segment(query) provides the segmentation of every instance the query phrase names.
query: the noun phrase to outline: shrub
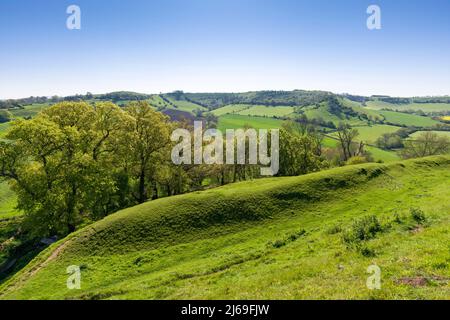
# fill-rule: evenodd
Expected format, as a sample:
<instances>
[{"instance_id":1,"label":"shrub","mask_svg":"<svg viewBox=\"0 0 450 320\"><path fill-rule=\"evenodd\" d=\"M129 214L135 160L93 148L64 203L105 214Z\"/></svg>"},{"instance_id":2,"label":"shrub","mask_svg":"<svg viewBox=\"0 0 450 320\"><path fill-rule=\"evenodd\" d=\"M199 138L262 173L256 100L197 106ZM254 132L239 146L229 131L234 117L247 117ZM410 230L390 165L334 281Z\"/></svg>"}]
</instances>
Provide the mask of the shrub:
<instances>
[{"instance_id":1,"label":"shrub","mask_svg":"<svg viewBox=\"0 0 450 320\"><path fill-rule=\"evenodd\" d=\"M291 242L293 242L297 240L300 237L306 234L306 230L302 229L298 231L288 235L283 239L279 239L274 241L275 242L270 241L268 244L268 246L272 246L274 248L279 248L284 246Z\"/></svg>"},{"instance_id":2,"label":"shrub","mask_svg":"<svg viewBox=\"0 0 450 320\"><path fill-rule=\"evenodd\" d=\"M366 163L368 162L366 158L362 156L356 156L352 157L346 161L346 164L349 165L359 164Z\"/></svg>"},{"instance_id":3,"label":"shrub","mask_svg":"<svg viewBox=\"0 0 450 320\"><path fill-rule=\"evenodd\" d=\"M426 221L426 216L424 212L420 209L416 208L411 208L410 210L410 214L414 221L418 223L419 224L424 224Z\"/></svg>"},{"instance_id":4,"label":"shrub","mask_svg":"<svg viewBox=\"0 0 450 320\"><path fill-rule=\"evenodd\" d=\"M375 250L366 246L362 246L359 250L360 253L365 257L372 257L376 256L376 254Z\"/></svg>"},{"instance_id":5,"label":"shrub","mask_svg":"<svg viewBox=\"0 0 450 320\"><path fill-rule=\"evenodd\" d=\"M340 225L336 225L331 227L327 230L327 233L331 235L336 234L342 232L342 227Z\"/></svg>"},{"instance_id":6,"label":"shrub","mask_svg":"<svg viewBox=\"0 0 450 320\"><path fill-rule=\"evenodd\" d=\"M360 242L369 240L375 238L376 234L382 231L382 227L377 217L373 215L371 215L358 220L354 221L350 229L343 234L343 238L344 242L348 245L358 244Z\"/></svg>"}]
</instances>

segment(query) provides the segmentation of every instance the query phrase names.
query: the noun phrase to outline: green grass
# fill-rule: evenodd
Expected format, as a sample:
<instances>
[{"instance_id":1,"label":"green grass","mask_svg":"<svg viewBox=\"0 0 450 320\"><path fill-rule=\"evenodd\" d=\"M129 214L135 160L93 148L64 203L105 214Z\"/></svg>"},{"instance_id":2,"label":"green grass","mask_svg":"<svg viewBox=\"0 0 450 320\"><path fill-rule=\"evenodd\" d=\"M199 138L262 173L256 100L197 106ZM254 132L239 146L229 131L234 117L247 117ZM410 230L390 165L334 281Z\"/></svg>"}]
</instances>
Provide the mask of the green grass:
<instances>
[{"instance_id":1,"label":"green grass","mask_svg":"<svg viewBox=\"0 0 450 320\"><path fill-rule=\"evenodd\" d=\"M237 113L240 111L251 108L252 106L253 105L239 104L231 104L233 105L229 105L213 110L211 113L218 117L226 114L230 114Z\"/></svg>"},{"instance_id":2,"label":"green grass","mask_svg":"<svg viewBox=\"0 0 450 320\"><path fill-rule=\"evenodd\" d=\"M400 127L388 125L375 125L371 126L355 126L354 128L358 130L359 134L359 136L355 139L358 141L363 141L370 144L374 144L379 137L386 133L393 133L399 130L401 128ZM337 136L337 134L332 132L332 136Z\"/></svg>"},{"instance_id":3,"label":"green grass","mask_svg":"<svg viewBox=\"0 0 450 320\"><path fill-rule=\"evenodd\" d=\"M365 142L370 144L374 144L379 137L386 133L393 133L399 130L401 128L400 127L388 125L372 125L374 126L355 127L359 132L359 137L358 135L357 140L361 141L365 141Z\"/></svg>"},{"instance_id":4,"label":"green grass","mask_svg":"<svg viewBox=\"0 0 450 320\"><path fill-rule=\"evenodd\" d=\"M440 103L425 103L417 104L419 103L405 104L393 104L377 100L373 101L369 101L366 103L368 108L378 110L383 109L400 110L398 111L411 110L421 110L426 113L431 112L450 111L450 104Z\"/></svg>"},{"instance_id":5,"label":"green grass","mask_svg":"<svg viewBox=\"0 0 450 320\"><path fill-rule=\"evenodd\" d=\"M4 135L5 137L7 131L11 124L10 122L6 122L4 123L0 123L0 139L4 138Z\"/></svg>"},{"instance_id":6,"label":"green grass","mask_svg":"<svg viewBox=\"0 0 450 320\"><path fill-rule=\"evenodd\" d=\"M383 120L383 118L379 112L375 110L372 110L364 107L359 103L345 98L340 100L342 102L344 106L352 108L352 109L360 114L366 114L369 119L376 120Z\"/></svg>"},{"instance_id":7,"label":"green grass","mask_svg":"<svg viewBox=\"0 0 450 320\"><path fill-rule=\"evenodd\" d=\"M378 162L380 161L386 163L392 162L400 160L400 156L394 151L388 151L372 146L365 146L365 150L369 151L373 158L373 161ZM335 139L333 139L329 137L325 137L323 141L323 146L326 147L330 148L334 148L338 147L339 143L340 142Z\"/></svg>"},{"instance_id":8,"label":"green grass","mask_svg":"<svg viewBox=\"0 0 450 320\"><path fill-rule=\"evenodd\" d=\"M208 110L204 107L197 104L193 103L183 100L177 100L169 98L167 99L172 102L176 107L175 109L174 107L170 106L169 108L174 108L174 109L184 111L193 113L194 112L197 110L207 111L205 110Z\"/></svg>"},{"instance_id":9,"label":"green grass","mask_svg":"<svg viewBox=\"0 0 450 320\"><path fill-rule=\"evenodd\" d=\"M440 122L427 117L410 114L403 113L392 111L377 111L384 116L386 121L393 124L410 126L423 127L430 127L440 123Z\"/></svg>"},{"instance_id":10,"label":"green grass","mask_svg":"<svg viewBox=\"0 0 450 320\"><path fill-rule=\"evenodd\" d=\"M256 106L251 106L250 108L239 111L238 114L243 115L251 116L272 117L282 117L294 113L294 107L282 106L271 107L267 106L258 105Z\"/></svg>"},{"instance_id":11,"label":"green grass","mask_svg":"<svg viewBox=\"0 0 450 320\"><path fill-rule=\"evenodd\" d=\"M26 117L33 117L39 113L41 111L49 106L50 105L46 103L44 104L36 104L25 106L24 105L23 109L18 109L10 110L11 114L15 117L23 118Z\"/></svg>"},{"instance_id":12,"label":"green grass","mask_svg":"<svg viewBox=\"0 0 450 320\"><path fill-rule=\"evenodd\" d=\"M168 107L170 105L165 101L158 95L153 95L146 101L148 101L150 105L156 108Z\"/></svg>"},{"instance_id":13,"label":"green grass","mask_svg":"<svg viewBox=\"0 0 450 320\"><path fill-rule=\"evenodd\" d=\"M401 159L401 158L395 151L391 151L383 150L379 148L372 146L365 146L366 150L369 151L375 161L381 161L385 163L387 163L397 161Z\"/></svg>"},{"instance_id":14,"label":"green grass","mask_svg":"<svg viewBox=\"0 0 450 320\"><path fill-rule=\"evenodd\" d=\"M9 218L18 215L18 213L15 207L17 203L17 198L14 192L10 189L9 185L5 182L0 180L0 220L5 218Z\"/></svg>"},{"instance_id":15,"label":"green grass","mask_svg":"<svg viewBox=\"0 0 450 320\"><path fill-rule=\"evenodd\" d=\"M224 132L227 129L239 129L243 128L247 125L252 127L256 129L275 129L280 128L283 122L282 120L271 118L246 116L233 114L231 115L226 115L219 117L218 125L218 129Z\"/></svg>"},{"instance_id":16,"label":"green grass","mask_svg":"<svg viewBox=\"0 0 450 320\"><path fill-rule=\"evenodd\" d=\"M360 125L365 125L368 123L355 117L346 117L346 115L342 114L340 116L330 113L327 106L324 103L319 106L309 106L302 109L304 113L308 119L321 119L327 122L333 122L336 126L341 123L347 123L353 126Z\"/></svg>"},{"instance_id":17,"label":"green grass","mask_svg":"<svg viewBox=\"0 0 450 320\"><path fill-rule=\"evenodd\" d=\"M409 136L409 137L414 139L421 135L422 134L426 132L432 132L440 136L446 137L450 138L450 131L417 131Z\"/></svg>"},{"instance_id":18,"label":"green grass","mask_svg":"<svg viewBox=\"0 0 450 320\"><path fill-rule=\"evenodd\" d=\"M265 179L239 183L211 190L156 200L114 214L73 234L44 251L25 268L0 287L0 298L5 299L439 299L447 299L450 295L448 281L450 274L448 251L450 220L449 157L434 157L386 165L369 164L339 168L299 177ZM359 249L349 248L343 241L342 235L360 219L373 214L380 222L380 230L373 239L361 242ZM376 263L381 269L381 290L370 291L366 286L367 274L365 269ZM66 270L69 265L78 265L81 269L81 290L69 290L66 286L67 275ZM410 207L423 209L427 222L421 225L411 217ZM417 278L425 280L422 285L415 287L407 282Z\"/></svg>"}]
</instances>

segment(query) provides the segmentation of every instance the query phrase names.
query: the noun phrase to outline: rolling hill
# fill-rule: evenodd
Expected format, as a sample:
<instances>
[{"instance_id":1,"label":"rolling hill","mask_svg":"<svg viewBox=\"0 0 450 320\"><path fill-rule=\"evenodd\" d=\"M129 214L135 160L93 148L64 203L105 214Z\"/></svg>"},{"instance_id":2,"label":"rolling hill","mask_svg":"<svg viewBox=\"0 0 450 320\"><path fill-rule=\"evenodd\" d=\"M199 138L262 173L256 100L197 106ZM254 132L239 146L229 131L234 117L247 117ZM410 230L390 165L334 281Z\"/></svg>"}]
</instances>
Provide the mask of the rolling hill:
<instances>
[{"instance_id":1,"label":"rolling hill","mask_svg":"<svg viewBox=\"0 0 450 320\"><path fill-rule=\"evenodd\" d=\"M273 178L244 182L200 192L160 199L121 211L76 232L49 247L18 273L0 286L0 299L257 299L344 299L401 299L448 298L450 274L448 252L450 217L449 197L450 157L438 156L389 164L368 164L344 167L298 177ZM373 291L366 288L367 268L374 263L381 268L382 289ZM81 290L70 290L66 288L67 266L78 265L82 271ZM350 238L357 231L371 237ZM368 223L375 223L375 227L364 229Z\"/></svg>"}]
</instances>

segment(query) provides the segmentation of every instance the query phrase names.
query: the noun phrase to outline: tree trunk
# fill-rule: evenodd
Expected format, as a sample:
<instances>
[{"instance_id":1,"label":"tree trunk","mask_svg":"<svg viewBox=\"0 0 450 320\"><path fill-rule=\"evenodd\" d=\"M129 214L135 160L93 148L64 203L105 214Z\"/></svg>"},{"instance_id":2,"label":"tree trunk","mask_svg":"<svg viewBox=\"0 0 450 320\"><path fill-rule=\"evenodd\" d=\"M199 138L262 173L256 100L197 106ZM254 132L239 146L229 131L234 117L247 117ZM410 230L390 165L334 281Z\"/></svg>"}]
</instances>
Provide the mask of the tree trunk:
<instances>
[{"instance_id":1,"label":"tree trunk","mask_svg":"<svg viewBox=\"0 0 450 320\"><path fill-rule=\"evenodd\" d=\"M138 199L139 203L142 203L146 201L147 199L145 187L145 171L142 167L141 172L139 178L139 195Z\"/></svg>"}]
</instances>

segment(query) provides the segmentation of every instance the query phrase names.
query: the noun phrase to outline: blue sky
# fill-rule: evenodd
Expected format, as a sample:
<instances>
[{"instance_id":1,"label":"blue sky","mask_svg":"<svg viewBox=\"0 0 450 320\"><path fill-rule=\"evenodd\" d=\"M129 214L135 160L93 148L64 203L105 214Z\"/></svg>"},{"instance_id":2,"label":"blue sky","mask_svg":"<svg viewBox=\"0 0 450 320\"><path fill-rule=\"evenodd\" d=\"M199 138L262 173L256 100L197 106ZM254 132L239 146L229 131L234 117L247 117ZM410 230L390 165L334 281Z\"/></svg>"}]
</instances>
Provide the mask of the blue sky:
<instances>
[{"instance_id":1,"label":"blue sky","mask_svg":"<svg viewBox=\"0 0 450 320\"><path fill-rule=\"evenodd\" d=\"M450 0L383 0L307 0L69 0L0 0L0 98L15 98L33 95L65 95L90 92L99 93L122 90L150 93L166 92L178 89L193 92L232 92L269 89L316 89L367 95L384 94L399 96L450 94ZM382 15L382 30L368 30L366 26L367 7L372 4L380 5ZM66 9L71 3L81 7L81 30L67 30L66 25Z\"/></svg>"}]
</instances>

